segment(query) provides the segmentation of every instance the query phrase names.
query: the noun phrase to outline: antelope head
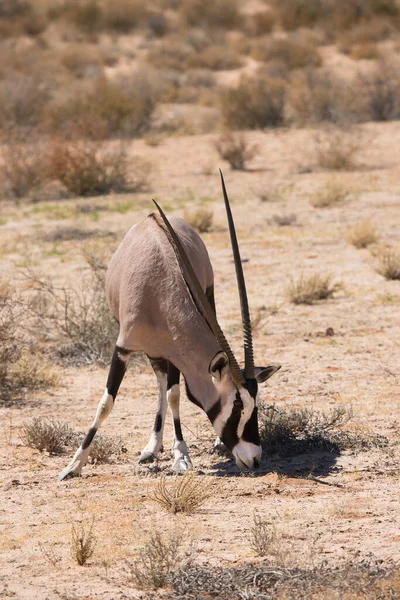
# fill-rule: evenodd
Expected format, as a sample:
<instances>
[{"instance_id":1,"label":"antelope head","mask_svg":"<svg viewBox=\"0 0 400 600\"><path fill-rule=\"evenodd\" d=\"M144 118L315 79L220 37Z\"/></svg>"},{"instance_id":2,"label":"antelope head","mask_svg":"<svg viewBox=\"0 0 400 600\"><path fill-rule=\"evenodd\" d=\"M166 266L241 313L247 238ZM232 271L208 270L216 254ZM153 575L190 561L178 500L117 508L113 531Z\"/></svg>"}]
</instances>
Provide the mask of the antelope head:
<instances>
[{"instance_id":1,"label":"antelope head","mask_svg":"<svg viewBox=\"0 0 400 600\"><path fill-rule=\"evenodd\" d=\"M195 298L196 303L211 329L221 349L210 361L209 370L218 393L218 400L207 413L217 435L233 455L239 468L258 468L262 452L259 433L257 411L258 384L265 381L280 369L280 365L272 365L265 367L255 367L254 360L251 324L245 282L233 219L222 173L220 170L223 195L227 215L240 299L244 340L244 369L241 369L217 320L214 312L200 284L180 241L159 205L154 201L168 230L170 239L180 260L184 267L186 280Z\"/></svg>"}]
</instances>

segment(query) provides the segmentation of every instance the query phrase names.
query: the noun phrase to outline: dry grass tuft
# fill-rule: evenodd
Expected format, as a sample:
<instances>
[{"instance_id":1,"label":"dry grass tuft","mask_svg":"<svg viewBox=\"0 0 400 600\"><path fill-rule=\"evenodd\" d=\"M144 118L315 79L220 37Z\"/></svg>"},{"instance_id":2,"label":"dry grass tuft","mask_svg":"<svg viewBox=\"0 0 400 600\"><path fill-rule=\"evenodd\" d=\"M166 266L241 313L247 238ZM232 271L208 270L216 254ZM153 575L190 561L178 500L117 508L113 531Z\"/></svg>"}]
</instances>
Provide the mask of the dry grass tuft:
<instances>
[{"instance_id":1,"label":"dry grass tuft","mask_svg":"<svg viewBox=\"0 0 400 600\"><path fill-rule=\"evenodd\" d=\"M378 265L376 271L383 276L388 280L400 280L400 250L396 248L388 246L381 248L376 252L376 256L378 260Z\"/></svg>"},{"instance_id":2,"label":"dry grass tuft","mask_svg":"<svg viewBox=\"0 0 400 600\"><path fill-rule=\"evenodd\" d=\"M318 166L324 169L335 170L353 170L355 167L355 158L361 148L361 140L359 135L351 131L346 131L340 128L317 132L314 137L316 162Z\"/></svg>"},{"instance_id":3,"label":"dry grass tuft","mask_svg":"<svg viewBox=\"0 0 400 600\"><path fill-rule=\"evenodd\" d=\"M134 562L126 561L124 572L124 579L129 583L140 589L152 589L156 590L167 586L174 572L181 568L187 568L190 564L190 550L185 552L185 547L188 543L187 536L184 532L178 529L172 530L167 533L162 533L157 529L151 533L148 541L142 549Z\"/></svg>"},{"instance_id":4,"label":"dry grass tuft","mask_svg":"<svg viewBox=\"0 0 400 600\"><path fill-rule=\"evenodd\" d=\"M306 304L310 305L320 300L325 300L332 297L337 288L337 285L332 285L332 277L329 275L314 274L309 276L302 276L296 281L292 280L286 288L286 293L290 301L295 304Z\"/></svg>"},{"instance_id":5,"label":"dry grass tuft","mask_svg":"<svg viewBox=\"0 0 400 600\"><path fill-rule=\"evenodd\" d=\"M360 222L353 226L348 233L347 239L349 242L351 244L357 248L365 248L372 244L376 243L378 239L378 235L374 226L369 222Z\"/></svg>"},{"instance_id":6,"label":"dry grass tuft","mask_svg":"<svg viewBox=\"0 0 400 600\"><path fill-rule=\"evenodd\" d=\"M0 175L6 195L18 199L26 197L38 190L45 184L48 174L48 167L47 154L43 146L36 143L34 146L30 144L25 144L9 141L3 151L2 156L2 165L0 165Z\"/></svg>"},{"instance_id":7,"label":"dry grass tuft","mask_svg":"<svg viewBox=\"0 0 400 600\"><path fill-rule=\"evenodd\" d=\"M281 80L276 78L256 77L248 77L242 76L237 87L223 89L221 93L221 111L224 124L227 129L259 129L267 127L280 127L284 121L284 110L286 90L286 84Z\"/></svg>"},{"instance_id":8,"label":"dry grass tuft","mask_svg":"<svg viewBox=\"0 0 400 600\"><path fill-rule=\"evenodd\" d=\"M253 524L250 530L249 540L250 546L257 556L263 557L268 556L276 556L277 552L277 532L274 524L267 520L262 518L257 512L254 512L253 517Z\"/></svg>"},{"instance_id":9,"label":"dry grass tuft","mask_svg":"<svg viewBox=\"0 0 400 600\"><path fill-rule=\"evenodd\" d=\"M171 486L167 486L165 476L162 476L158 482L151 498L166 510L173 514L181 513L192 514L212 495L211 487L213 482L202 477L198 477L197 474L186 471L183 476L178 476Z\"/></svg>"},{"instance_id":10,"label":"dry grass tuft","mask_svg":"<svg viewBox=\"0 0 400 600\"><path fill-rule=\"evenodd\" d=\"M252 160L256 155L258 151L258 147L255 145L249 145L249 144L245 135L229 132L223 134L215 141L214 146L221 158L227 161L233 170L246 170L246 166L247 162Z\"/></svg>"},{"instance_id":11,"label":"dry grass tuft","mask_svg":"<svg viewBox=\"0 0 400 600\"><path fill-rule=\"evenodd\" d=\"M100 434L97 434L90 446L90 451L89 455L92 463L99 464L106 464L111 462L113 456L120 456L128 451L122 438L115 436L108 436Z\"/></svg>"},{"instance_id":12,"label":"dry grass tuft","mask_svg":"<svg viewBox=\"0 0 400 600\"><path fill-rule=\"evenodd\" d=\"M23 444L27 446L38 450L42 452L46 451L50 454L61 454L65 449L65 447L71 445L74 441L76 437L74 432L67 423L45 418L34 418L31 422L25 421L20 429L20 438Z\"/></svg>"},{"instance_id":13,"label":"dry grass tuft","mask_svg":"<svg viewBox=\"0 0 400 600\"><path fill-rule=\"evenodd\" d=\"M78 565L83 566L93 555L96 547L97 541L93 531L94 527L94 517L92 517L91 522L85 524L84 522L78 523L72 523L71 529L70 548L70 552L73 559Z\"/></svg>"},{"instance_id":14,"label":"dry grass tuft","mask_svg":"<svg viewBox=\"0 0 400 600\"><path fill-rule=\"evenodd\" d=\"M310 204L316 208L328 208L338 206L342 204L350 198L350 194L346 188L336 180L334 179L329 181L314 194L310 199Z\"/></svg>"},{"instance_id":15,"label":"dry grass tuft","mask_svg":"<svg viewBox=\"0 0 400 600\"><path fill-rule=\"evenodd\" d=\"M232 29L239 26L241 19L238 0L183 0L180 12L182 19L187 26L198 27L206 30L219 29Z\"/></svg>"},{"instance_id":16,"label":"dry grass tuft","mask_svg":"<svg viewBox=\"0 0 400 600\"><path fill-rule=\"evenodd\" d=\"M280 227L284 227L288 226L293 225L296 223L297 219L297 215L292 213L288 213L290 214L275 215L273 216L273 220L275 224L276 224Z\"/></svg>"},{"instance_id":17,"label":"dry grass tuft","mask_svg":"<svg viewBox=\"0 0 400 600\"><path fill-rule=\"evenodd\" d=\"M254 60L265 62L272 61L278 62L283 65L286 69L290 70L303 68L309 66L319 66L321 62L321 58L319 53L314 44L309 43L296 37L260 40L254 43L251 51L251 55Z\"/></svg>"},{"instance_id":18,"label":"dry grass tuft","mask_svg":"<svg viewBox=\"0 0 400 600\"><path fill-rule=\"evenodd\" d=\"M194 209L190 209L186 208L183 215L185 220L196 230L201 233L205 233L211 231L213 222L213 212L212 208L202 207Z\"/></svg>"}]
</instances>

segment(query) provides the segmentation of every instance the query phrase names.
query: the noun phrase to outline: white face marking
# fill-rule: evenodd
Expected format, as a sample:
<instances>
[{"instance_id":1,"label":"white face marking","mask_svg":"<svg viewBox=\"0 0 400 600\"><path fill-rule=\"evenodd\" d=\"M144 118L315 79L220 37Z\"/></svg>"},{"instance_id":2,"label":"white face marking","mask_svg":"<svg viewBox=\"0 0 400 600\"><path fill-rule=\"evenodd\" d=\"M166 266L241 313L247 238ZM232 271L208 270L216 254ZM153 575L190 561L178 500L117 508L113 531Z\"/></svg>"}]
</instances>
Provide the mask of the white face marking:
<instances>
[{"instance_id":1,"label":"white face marking","mask_svg":"<svg viewBox=\"0 0 400 600\"><path fill-rule=\"evenodd\" d=\"M236 398L236 389L229 380L227 381L220 382L213 378L214 384L219 392L221 400L221 410L213 424L215 430L218 436L221 436L225 425L232 413L232 412ZM242 437L245 426L251 416L255 406L255 402L248 392L245 388L241 388L240 392L243 403L243 408L241 417L238 425L237 434L239 439Z\"/></svg>"}]
</instances>

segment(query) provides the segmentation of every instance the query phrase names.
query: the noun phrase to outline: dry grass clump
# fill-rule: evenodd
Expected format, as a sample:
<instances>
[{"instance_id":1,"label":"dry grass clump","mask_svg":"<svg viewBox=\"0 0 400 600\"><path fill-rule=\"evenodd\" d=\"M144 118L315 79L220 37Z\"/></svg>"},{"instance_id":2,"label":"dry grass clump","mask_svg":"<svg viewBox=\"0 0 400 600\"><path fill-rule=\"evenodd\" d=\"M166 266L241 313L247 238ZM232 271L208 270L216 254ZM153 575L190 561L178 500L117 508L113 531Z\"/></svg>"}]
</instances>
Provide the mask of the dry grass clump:
<instances>
[{"instance_id":1,"label":"dry grass clump","mask_svg":"<svg viewBox=\"0 0 400 600\"><path fill-rule=\"evenodd\" d=\"M242 66L243 61L240 55L233 47L222 44L212 44L200 51L192 54L187 59L186 64L188 68L201 69L209 69L215 71L236 69Z\"/></svg>"},{"instance_id":2,"label":"dry grass clump","mask_svg":"<svg viewBox=\"0 0 400 600\"><path fill-rule=\"evenodd\" d=\"M201 233L205 233L211 231L213 222L213 212L212 208L202 207L198 207L200 208L192 209L186 208L183 215L185 220L195 229Z\"/></svg>"},{"instance_id":3,"label":"dry grass clump","mask_svg":"<svg viewBox=\"0 0 400 600\"><path fill-rule=\"evenodd\" d=\"M191 548L187 549L189 542L186 535L182 530L176 528L164 533L155 528L151 533L148 540L139 553L137 558L134 562L126 561L123 573L123 577L126 582L140 589L152 589L156 590L160 588L166 587L175 571L181 568L187 568L191 562Z\"/></svg>"},{"instance_id":4,"label":"dry grass clump","mask_svg":"<svg viewBox=\"0 0 400 600\"><path fill-rule=\"evenodd\" d=\"M331 179L312 196L310 198L310 204L316 208L329 208L341 205L350 197L349 191L339 182L335 179Z\"/></svg>"},{"instance_id":5,"label":"dry grass clump","mask_svg":"<svg viewBox=\"0 0 400 600\"><path fill-rule=\"evenodd\" d=\"M60 63L72 74L79 79L92 78L102 76L102 62L100 54L96 47L92 46L93 45L79 43L70 45L63 51L60 57Z\"/></svg>"},{"instance_id":6,"label":"dry grass clump","mask_svg":"<svg viewBox=\"0 0 400 600\"><path fill-rule=\"evenodd\" d=\"M46 183L48 175L48 156L44 144L24 144L20 142L9 140L2 153L2 163L0 163L0 178L6 196L18 199L30 196L36 192Z\"/></svg>"},{"instance_id":7,"label":"dry grass clump","mask_svg":"<svg viewBox=\"0 0 400 600\"><path fill-rule=\"evenodd\" d=\"M377 243L378 237L375 227L369 222L360 222L353 226L349 232L347 238L350 243L357 248L365 248L372 244Z\"/></svg>"},{"instance_id":8,"label":"dry grass clump","mask_svg":"<svg viewBox=\"0 0 400 600\"><path fill-rule=\"evenodd\" d=\"M259 420L260 434L263 447L269 452L279 452L283 456L287 456L316 449L321 449L333 452L339 452L345 450L356 450L360 451L372 448L385 448L389 442L385 436L365 431L359 428L346 429L345 425L354 417L352 409L344 406L337 406L326 413L310 408L300 408L292 407L285 409L270 405L261 404L259 408Z\"/></svg>"},{"instance_id":9,"label":"dry grass clump","mask_svg":"<svg viewBox=\"0 0 400 600\"><path fill-rule=\"evenodd\" d=\"M358 83L359 93L364 100L367 118L376 121L388 121L400 118L400 85L399 64L386 58L382 58L377 63L374 69L369 74L360 75Z\"/></svg>"},{"instance_id":10,"label":"dry grass clump","mask_svg":"<svg viewBox=\"0 0 400 600\"><path fill-rule=\"evenodd\" d=\"M266 519L261 517L257 512L254 512L253 517L253 523L250 529L249 539L250 547L256 555L261 557L270 556L275 556L277 553L277 532L273 523Z\"/></svg>"},{"instance_id":11,"label":"dry grass clump","mask_svg":"<svg viewBox=\"0 0 400 600\"><path fill-rule=\"evenodd\" d=\"M16 72L10 72L8 76L0 79L0 130L13 134L27 128L31 129L40 125L43 121L46 108L50 99L50 90L46 82L30 75Z\"/></svg>"},{"instance_id":12,"label":"dry grass clump","mask_svg":"<svg viewBox=\"0 0 400 600\"><path fill-rule=\"evenodd\" d=\"M275 223L280 227L284 227L292 225L296 223L297 219L297 215L292 213L287 213L289 214L275 215L272 217L274 222Z\"/></svg>"},{"instance_id":13,"label":"dry grass clump","mask_svg":"<svg viewBox=\"0 0 400 600\"><path fill-rule=\"evenodd\" d=\"M186 471L183 476L178 476L170 486L166 486L166 480L165 476L161 476L152 494L151 498L166 510L173 514L181 513L192 514L198 510L212 495L211 487L213 482L188 471Z\"/></svg>"},{"instance_id":14,"label":"dry grass clump","mask_svg":"<svg viewBox=\"0 0 400 600\"><path fill-rule=\"evenodd\" d=\"M246 170L247 163L255 157L258 151L258 146L249 144L245 135L243 134L237 134L230 132L222 134L214 143L214 146L220 157L228 162L232 170Z\"/></svg>"},{"instance_id":15,"label":"dry grass clump","mask_svg":"<svg viewBox=\"0 0 400 600\"><path fill-rule=\"evenodd\" d=\"M37 358L37 350L31 347L31 341L27 333L27 314L26 305L18 294L10 287L3 284L0 289L0 402L15 401L26 395L29 391L48 387L56 384L56 377L47 364Z\"/></svg>"},{"instance_id":16,"label":"dry grass clump","mask_svg":"<svg viewBox=\"0 0 400 600\"><path fill-rule=\"evenodd\" d=\"M121 455L127 452L126 446L122 438L115 436L108 436L100 434L97 434L90 445L90 451L89 455L92 463L99 464L106 464L112 462L112 457Z\"/></svg>"},{"instance_id":17,"label":"dry grass clump","mask_svg":"<svg viewBox=\"0 0 400 600\"><path fill-rule=\"evenodd\" d=\"M76 434L68 424L56 420L43 418L34 418L30 421L24 421L20 431L20 438L23 444L27 446L38 450L42 452L46 451L50 454L60 454L65 451L65 447L71 445L76 438Z\"/></svg>"},{"instance_id":18,"label":"dry grass clump","mask_svg":"<svg viewBox=\"0 0 400 600\"><path fill-rule=\"evenodd\" d=\"M388 246L381 248L376 252L376 256L378 260L378 265L376 271L383 276L388 280L400 280L400 249Z\"/></svg>"},{"instance_id":19,"label":"dry grass clump","mask_svg":"<svg viewBox=\"0 0 400 600\"><path fill-rule=\"evenodd\" d=\"M376 18L372 20L361 23L340 35L337 40L337 45L339 50L344 53L353 55L353 49L359 47L371 45L376 47L376 43L388 38L393 30L393 27L389 20Z\"/></svg>"},{"instance_id":20,"label":"dry grass clump","mask_svg":"<svg viewBox=\"0 0 400 600\"><path fill-rule=\"evenodd\" d=\"M325 131L316 132L314 138L316 162L319 167L331 170L351 170L355 168L355 158L361 148L361 140L360 135L353 131L346 131L341 128L333 128Z\"/></svg>"},{"instance_id":21,"label":"dry grass clump","mask_svg":"<svg viewBox=\"0 0 400 600\"><path fill-rule=\"evenodd\" d=\"M242 76L237 88L227 88L222 90L220 100L222 116L226 128L235 130L240 129L261 129L267 127L280 127L284 121L284 110L286 90L285 84L282 80L274 78Z\"/></svg>"},{"instance_id":22,"label":"dry grass clump","mask_svg":"<svg viewBox=\"0 0 400 600\"><path fill-rule=\"evenodd\" d=\"M244 30L249 36L253 37L257 37L262 36L269 33L273 30L276 23L276 13L271 9L269 8L265 10L259 10L248 15L246 15L244 23Z\"/></svg>"},{"instance_id":23,"label":"dry grass clump","mask_svg":"<svg viewBox=\"0 0 400 600\"><path fill-rule=\"evenodd\" d=\"M63 18L74 24L78 29L87 34L94 34L103 31L111 31L122 34L127 33L136 28L142 25L147 14L147 10L146 5L138 0L87 0L83 2L80 0L70 0L69 2L54 8L51 12L53 18Z\"/></svg>"},{"instance_id":24,"label":"dry grass clump","mask_svg":"<svg viewBox=\"0 0 400 600\"><path fill-rule=\"evenodd\" d=\"M312 274L314 275L306 276L302 275L297 281L292 280L286 288L286 293L290 301L295 304L304 304L311 305L318 301L328 299L332 297L338 286L332 284L332 277L328 275Z\"/></svg>"},{"instance_id":25,"label":"dry grass clump","mask_svg":"<svg viewBox=\"0 0 400 600\"><path fill-rule=\"evenodd\" d=\"M242 18L240 14L239 3L237 0L184 0L180 9L180 14L183 21L186 25L206 29L233 29L239 26Z\"/></svg>"},{"instance_id":26,"label":"dry grass clump","mask_svg":"<svg viewBox=\"0 0 400 600\"><path fill-rule=\"evenodd\" d=\"M272 5L276 12L278 21L284 30L291 31L301 27L313 27L319 21L326 17L327 13L327 4L318 0L273 0Z\"/></svg>"},{"instance_id":27,"label":"dry grass clump","mask_svg":"<svg viewBox=\"0 0 400 600\"><path fill-rule=\"evenodd\" d=\"M31 312L40 327L40 331L54 347L53 355L62 363L77 366L95 363L102 365L108 364L118 335L118 326L111 316L106 301L104 287L105 266L89 260L89 269L83 272L80 280L72 287L66 285L59 287L55 286L51 280L39 276L30 270L26 275L36 291L31 307Z\"/></svg>"},{"instance_id":28,"label":"dry grass clump","mask_svg":"<svg viewBox=\"0 0 400 600\"><path fill-rule=\"evenodd\" d=\"M141 191L147 187L148 179L148 167L144 163L138 164L130 160L127 146L121 142L117 147L102 143L81 140L77 142L54 142L49 153L49 176L53 179L58 181L65 187L67 191L77 196L91 196L130 191Z\"/></svg>"},{"instance_id":29,"label":"dry grass clump","mask_svg":"<svg viewBox=\"0 0 400 600\"><path fill-rule=\"evenodd\" d=\"M97 539L94 534L94 516L89 523L72 523L71 529L70 546L70 552L73 559L78 565L83 566L93 555L96 547Z\"/></svg>"},{"instance_id":30,"label":"dry grass clump","mask_svg":"<svg viewBox=\"0 0 400 600\"><path fill-rule=\"evenodd\" d=\"M272 61L279 62L285 66L288 70L303 68L307 66L319 66L321 63L321 58L316 46L312 44L300 39L290 37L286 38L260 40L252 44L251 57L256 60L265 62Z\"/></svg>"}]
</instances>

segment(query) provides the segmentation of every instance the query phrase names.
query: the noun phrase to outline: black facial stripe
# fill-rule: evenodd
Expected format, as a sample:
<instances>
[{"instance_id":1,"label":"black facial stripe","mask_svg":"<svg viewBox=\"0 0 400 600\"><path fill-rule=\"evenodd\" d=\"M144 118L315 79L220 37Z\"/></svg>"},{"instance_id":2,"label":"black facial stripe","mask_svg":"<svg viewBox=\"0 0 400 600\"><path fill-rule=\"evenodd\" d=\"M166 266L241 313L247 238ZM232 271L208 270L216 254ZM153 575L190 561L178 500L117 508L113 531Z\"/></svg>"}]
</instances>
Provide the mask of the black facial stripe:
<instances>
[{"instance_id":1,"label":"black facial stripe","mask_svg":"<svg viewBox=\"0 0 400 600\"><path fill-rule=\"evenodd\" d=\"M82 448L83 450L87 449L90 445L97 431L97 429L95 428L90 428L82 444Z\"/></svg>"},{"instance_id":2,"label":"black facial stripe","mask_svg":"<svg viewBox=\"0 0 400 600\"><path fill-rule=\"evenodd\" d=\"M155 420L154 427L154 431L157 432L161 431L162 425L162 417L160 413L157 413Z\"/></svg>"},{"instance_id":3,"label":"black facial stripe","mask_svg":"<svg viewBox=\"0 0 400 600\"><path fill-rule=\"evenodd\" d=\"M214 423L215 420L221 411L221 402L220 397L213 406L207 411L207 415L211 423Z\"/></svg>"},{"instance_id":4,"label":"black facial stripe","mask_svg":"<svg viewBox=\"0 0 400 600\"><path fill-rule=\"evenodd\" d=\"M222 432L221 439L225 445L231 451L238 442L239 442L239 438L237 433L238 427L242 413L241 410L234 407L230 416L226 422Z\"/></svg>"},{"instance_id":5,"label":"black facial stripe","mask_svg":"<svg viewBox=\"0 0 400 600\"><path fill-rule=\"evenodd\" d=\"M178 418L179 419L174 419L174 425L175 437L177 441L183 441L183 437L181 427L180 419Z\"/></svg>"},{"instance_id":6,"label":"black facial stripe","mask_svg":"<svg viewBox=\"0 0 400 600\"><path fill-rule=\"evenodd\" d=\"M243 441L250 442L256 445L260 445L260 441L257 416L258 410L256 406L255 406L252 413L250 418L245 425L242 437Z\"/></svg>"},{"instance_id":7,"label":"black facial stripe","mask_svg":"<svg viewBox=\"0 0 400 600\"><path fill-rule=\"evenodd\" d=\"M185 380L185 384L186 392L187 396L190 401L200 408L203 408L199 401L197 400L191 392L186 381Z\"/></svg>"}]
</instances>

